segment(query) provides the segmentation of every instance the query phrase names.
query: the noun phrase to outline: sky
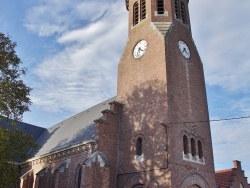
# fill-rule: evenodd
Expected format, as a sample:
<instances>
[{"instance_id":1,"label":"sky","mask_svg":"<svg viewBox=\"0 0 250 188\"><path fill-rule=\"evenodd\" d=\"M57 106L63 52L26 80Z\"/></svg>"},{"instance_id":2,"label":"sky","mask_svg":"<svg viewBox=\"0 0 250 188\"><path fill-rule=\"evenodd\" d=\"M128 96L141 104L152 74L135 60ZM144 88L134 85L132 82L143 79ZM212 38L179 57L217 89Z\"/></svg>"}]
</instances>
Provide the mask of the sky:
<instances>
[{"instance_id":1,"label":"sky","mask_svg":"<svg viewBox=\"0 0 250 188\"><path fill-rule=\"evenodd\" d=\"M128 13L125 7L124 0L13 0L1 0L0 13L0 32L10 35L12 40L17 42L16 53L21 58L24 67L28 68L27 75L23 78L26 84L33 88L31 95L32 105L29 112L24 114L24 122L47 128L69 117L116 95L117 69L119 60L127 40L128 22ZM193 38L201 57L204 67L210 116L211 120L235 117L243 117L250 116L250 34L250 0L244 0L211 0L207 1L195 0L189 0L189 8ZM233 160L240 160L246 176L250 178L250 118L211 122L214 157L216 170L233 167Z\"/></svg>"}]
</instances>

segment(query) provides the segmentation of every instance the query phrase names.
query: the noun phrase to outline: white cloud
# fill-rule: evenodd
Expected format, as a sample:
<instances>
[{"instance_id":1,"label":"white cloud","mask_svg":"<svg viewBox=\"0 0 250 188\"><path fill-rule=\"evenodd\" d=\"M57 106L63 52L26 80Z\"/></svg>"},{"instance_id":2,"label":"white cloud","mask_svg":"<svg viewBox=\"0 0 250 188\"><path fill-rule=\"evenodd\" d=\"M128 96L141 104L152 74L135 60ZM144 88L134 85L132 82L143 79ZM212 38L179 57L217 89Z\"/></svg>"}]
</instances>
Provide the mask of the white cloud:
<instances>
[{"instance_id":1,"label":"white cloud","mask_svg":"<svg viewBox=\"0 0 250 188\"><path fill-rule=\"evenodd\" d=\"M107 32L108 29L110 29L109 25L104 21L100 21L89 25L87 27L71 31L62 35L58 40L59 43L72 42L82 42L87 43L92 41L89 40L93 40L94 37L98 37L103 33Z\"/></svg>"},{"instance_id":2,"label":"white cloud","mask_svg":"<svg viewBox=\"0 0 250 188\"><path fill-rule=\"evenodd\" d=\"M90 0L88 1L82 1L82 3L76 6L76 10L80 16L86 20L95 21L104 15L107 10L109 9L110 1L96 1ZM112 1L111 2L112 4Z\"/></svg>"},{"instance_id":3,"label":"white cloud","mask_svg":"<svg viewBox=\"0 0 250 188\"><path fill-rule=\"evenodd\" d=\"M123 0L115 1L109 0L105 1L101 0L41 0L40 4L29 11L25 23L26 27L33 32L41 36L50 36L64 48L60 51L45 58L36 68L34 72L38 78L33 84L32 100L34 105L41 107L47 111L59 112L66 111L73 114L104 100L116 94L116 87L117 65L127 37L127 16ZM246 0L237 1L231 0L211 0L207 1L194 0L190 1L193 36L204 64L207 84L221 87L226 91L233 91L249 93L250 85L250 77L248 76L250 68L250 56L248 45L250 29L248 24L250 1ZM220 163L227 161L231 168L231 161L235 159L242 160L245 169L250 168L248 161L249 155L249 127L249 121L238 121L237 123L224 122L212 124L216 167L220 167ZM243 95L240 101L232 103L230 111L234 109L244 115L249 115L249 98ZM225 96L221 96L222 100L230 100ZM223 105L221 110L228 110Z\"/></svg>"},{"instance_id":4,"label":"white cloud","mask_svg":"<svg viewBox=\"0 0 250 188\"><path fill-rule=\"evenodd\" d=\"M245 96L241 99L239 99L231 105L233 110L235 110L236 112L236 110L241 114L243 115L241 116L249 116L250 114L250 98L249 96Z\"/></svg>"},{"instance_id":5,"label":"white cloud","mask_svg":"<svg viewBox=\"0 0 250 188\"><path fill-rule=\"evenodd\" d=\"M248 18L250 17L250 13L247 7L250 7L250 1L244 0L240 2L231 0L224 0L218 1L212 0L203 2L196 0L190 2L192 5L192 24L194 33L194 37L201 55L204 64L207 84L220 86L230 91L236 91L240 90L249 91L250 87L250 77L248 76L250 68L250 54L248 51L248 41L250 41L250 25L248 24Z\"/></svg>"},{"instance_id":6,"label":"white cloud","mask_svg":"<svg viewBox=\"0 0 250 188\"><path fill-rule=\"evenodd\" d=\"M88 1L72 0L40 0L40 4L28 10L24 25L31 31L41 36L50 36L55 34L59 35L65 32L75 28L79 27L79 23L86 24L90 22L95 21L101 18L105 13L108 9L111 0L105 2L97 0Z\"/></svg>"},{"instance_id":7,"label":"white cloud","mask_svg":"<svg viewBox=\"0 0 250 188\"><path fill-rule=\"evenodd\" d=\"M113 96L116 95L116 89L117 67L122 50L127 37L127 18L123 0L110 5L111 7L102 18L91 24L82 27L78 29L73 29L61 34L61 36L57 38L57 41L65 46L63 50L47 58L36 67L34 73L39 77L40 81L33 86L34 90L32 96L33 104L40 106L45 110L57 112L63 110L75 113Z\"/></svg>"},{"instance_id":8,"label":"white cloud","mask_svg":"<svg viewBox=\"0 0 250 188\"><path fill-rule=\"evenodd\" d=\"M103 70L116 72L116 62L112 62L115 56L117 62L121 54L121 49L126 37L127 25L127 16L125 12L124 1L122 0L114 2L110 0L105 2L98 0L87 1L73 0L60 1L58 0L43 0L40 5L31 9L28 15L26 24L32 30L41 35L50 35L58 33L56 38L57 42L66 47L62 51L50 57L47 57L43 63L38 66L36 72L45 79L57 80L57 82L65 82L78 79L83 71ZM249 85L250 79L248 75L250 68L250 54L247 50L248 44L246 41L250 40L249 31L249 27L246 23L249 14L247 8L250 1L242 1L241 3L225 0L218 2L214 0L203 2L195 0L190 2L192 24L194 33L194 37L203 60L207 84L213 85L217 85L231 91L243 90L247 93L250 89ZM116 79L115 75L111 76L106 76L106 80L111 82L115 89L115 84L112 80ZM123 36L122 41L120 43L120 36ZM107 64L99 62L109 62ZM70 74L74 71L74 75ZM240 11L240 14L235 14ZM78 26L83 23L81 27Z\"/></svg>"},{"instance_id":9,"label":"white cloud","mask_svg":"<svg viewBox=\"0 0 250 188\"><path fill-rule=\"evenodd\" d=\"M213 143L214 156L215 162L216 170L219 170L225 168L232 168L232 161L235 160L239 160L243 162L243 168L246 172L246 176L250 174L249 167L250 169L250 163L248 159L249 157L249 153L248 151L250 150L249 139L250 130L249 128L250 120L248 119L242 119L240 120L227 121L217 122L213 122L211 123Z\"/></svg>"}]
</instances>

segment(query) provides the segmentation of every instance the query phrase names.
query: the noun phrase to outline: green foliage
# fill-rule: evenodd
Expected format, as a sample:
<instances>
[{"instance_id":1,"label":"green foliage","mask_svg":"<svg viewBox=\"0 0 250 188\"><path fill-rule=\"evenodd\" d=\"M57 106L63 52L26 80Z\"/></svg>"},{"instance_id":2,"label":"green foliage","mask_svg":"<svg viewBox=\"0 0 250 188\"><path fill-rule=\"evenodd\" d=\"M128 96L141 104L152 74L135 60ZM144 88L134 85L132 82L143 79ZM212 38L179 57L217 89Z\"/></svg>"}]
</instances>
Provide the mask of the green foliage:
<instances>
[{"instance_id":1,"label":"green foliage","mask_svg":"<svg viewBox=\"0 0 250 188\"><path fill-rule=\"evenodd\" d=\"M0 127L0 154L1 152L0 159L0 172L4 172L5 173L0 173L0 181L1 187L9 187L7 188L13 187L18 184L19 180L18 162L26 160L28 157L27 151L31 148L34 148L35 146L32 136L26 135L21 131L20 130L13 127L9 129L7 129Z\"/></svg>"},{"instance_id":2,"label":"green foliage","mask_svg":"<svg viewBox=\"0 0 250 188\"><path fill-rule=\"evenodd\" d=\"M26 75L26 69L20 67L21 61L16 54L15 50L16 44L10 40L10 37L0 33L0 122L9 122L11 125L7 128L0 125L0 187L6 188L15 187L18 183L19 179L18 162L24 161L28 158L27 154L28 150L35 147L35 145L32 136L26 135L21 131L15 125L17 121L22 120L22 116L24 112L29 111L29 107L31 103L29 96L30 94L31 88L25 85L21 77Z\"/></svg>"},{"instance_id":3,"label":"green foliage","mask_svg":"<svg viewBox=\"0 0 250 188\"><path fill-rule=\"evenodd\" d=\"M4 35L5 34L0 33L0 115L7 118L11 119L20 120L24 112L29 110L29 106L31 103L29 95L31 88L25 85L20 77L26 74L26 68L20 68L21 61L17 55L15 51L16 43L12 42L9 37Z\"/></svg>"}]
</instances>

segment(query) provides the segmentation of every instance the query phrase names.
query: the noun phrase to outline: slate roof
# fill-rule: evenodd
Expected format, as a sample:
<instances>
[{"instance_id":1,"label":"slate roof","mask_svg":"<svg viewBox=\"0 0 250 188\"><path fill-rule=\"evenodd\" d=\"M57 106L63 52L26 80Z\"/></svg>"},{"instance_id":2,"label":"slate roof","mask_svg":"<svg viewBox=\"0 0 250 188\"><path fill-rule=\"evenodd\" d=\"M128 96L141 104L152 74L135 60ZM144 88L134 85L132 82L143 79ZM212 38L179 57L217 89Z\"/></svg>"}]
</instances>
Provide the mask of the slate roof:
<instances>
[{"instance_id":1,"label":"slate roof","mask_svg":"<svg viewBox=\"0 0 250 188\"><path fill-rule=\"evenodd\" d=\"M15 126L19 129L24 133L28 135L32 135L34 139L34 141L37 141L42 134L43 134L45 130L46 132L46 129L41 127L36 126L26 123L22 122L18 122ZM10 128L12 122L10 121L6 121L3 119L1 119L0 122L0 126L1 126L8 129L9 128Z\"/></svg>"},{"instance_id":2,"label":"slate roof","mask_svg":"<svg viewBox=\"0 0 250 188\"><path fill-rule=\"evenodd\" d=\"M101 111L106 110L104 109L109 109L109 103L114 101L115 97L103 102L86 110L67 119L47 129L36 142L39 147L36 151L31 151L29 154L34 157L37 157L51 153L59 150L68 148L74 145L82 143L84 141L93 140L95 136L95 125L94 120L98 119L98 118L102 117Z\"/></svg>"},{"instance_id":3,"label":"slate roof","mask_svg":"<svg viewBox=\"0 0 250 188\"><path fill-rule=\"evenodd\" d=\"M230 188L231 185L233 180L233 169L226 169L224 170L216 171L216 183L219 187L220 188Z\"/></svg>"}]
</instances>

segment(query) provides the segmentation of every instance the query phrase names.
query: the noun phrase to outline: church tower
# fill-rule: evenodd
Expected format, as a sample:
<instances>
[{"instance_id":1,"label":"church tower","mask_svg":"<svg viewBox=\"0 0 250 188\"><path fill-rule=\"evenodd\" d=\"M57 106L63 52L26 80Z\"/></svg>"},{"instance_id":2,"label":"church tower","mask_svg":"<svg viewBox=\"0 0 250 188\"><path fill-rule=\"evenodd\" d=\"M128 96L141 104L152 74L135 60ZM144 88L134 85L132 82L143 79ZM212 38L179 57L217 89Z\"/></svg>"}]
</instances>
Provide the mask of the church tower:
<instances>
[{"instance_id":1,"label":"church tower","mask_svg":"<svg viewBox=\"0 0 250 188\"><path fill-rule=\"evenodd\" d=\"M125 0L126 6L129 13L128 38L126 46L119 63L117 101L123 104L123 111L121 116L119 132L119 146L117 187L135 188L144 187L201 188L215 188L215 183L212 144L204 77L203 66L192 37L188 6L189 0Z\"/></svg>"}]
</instances>

